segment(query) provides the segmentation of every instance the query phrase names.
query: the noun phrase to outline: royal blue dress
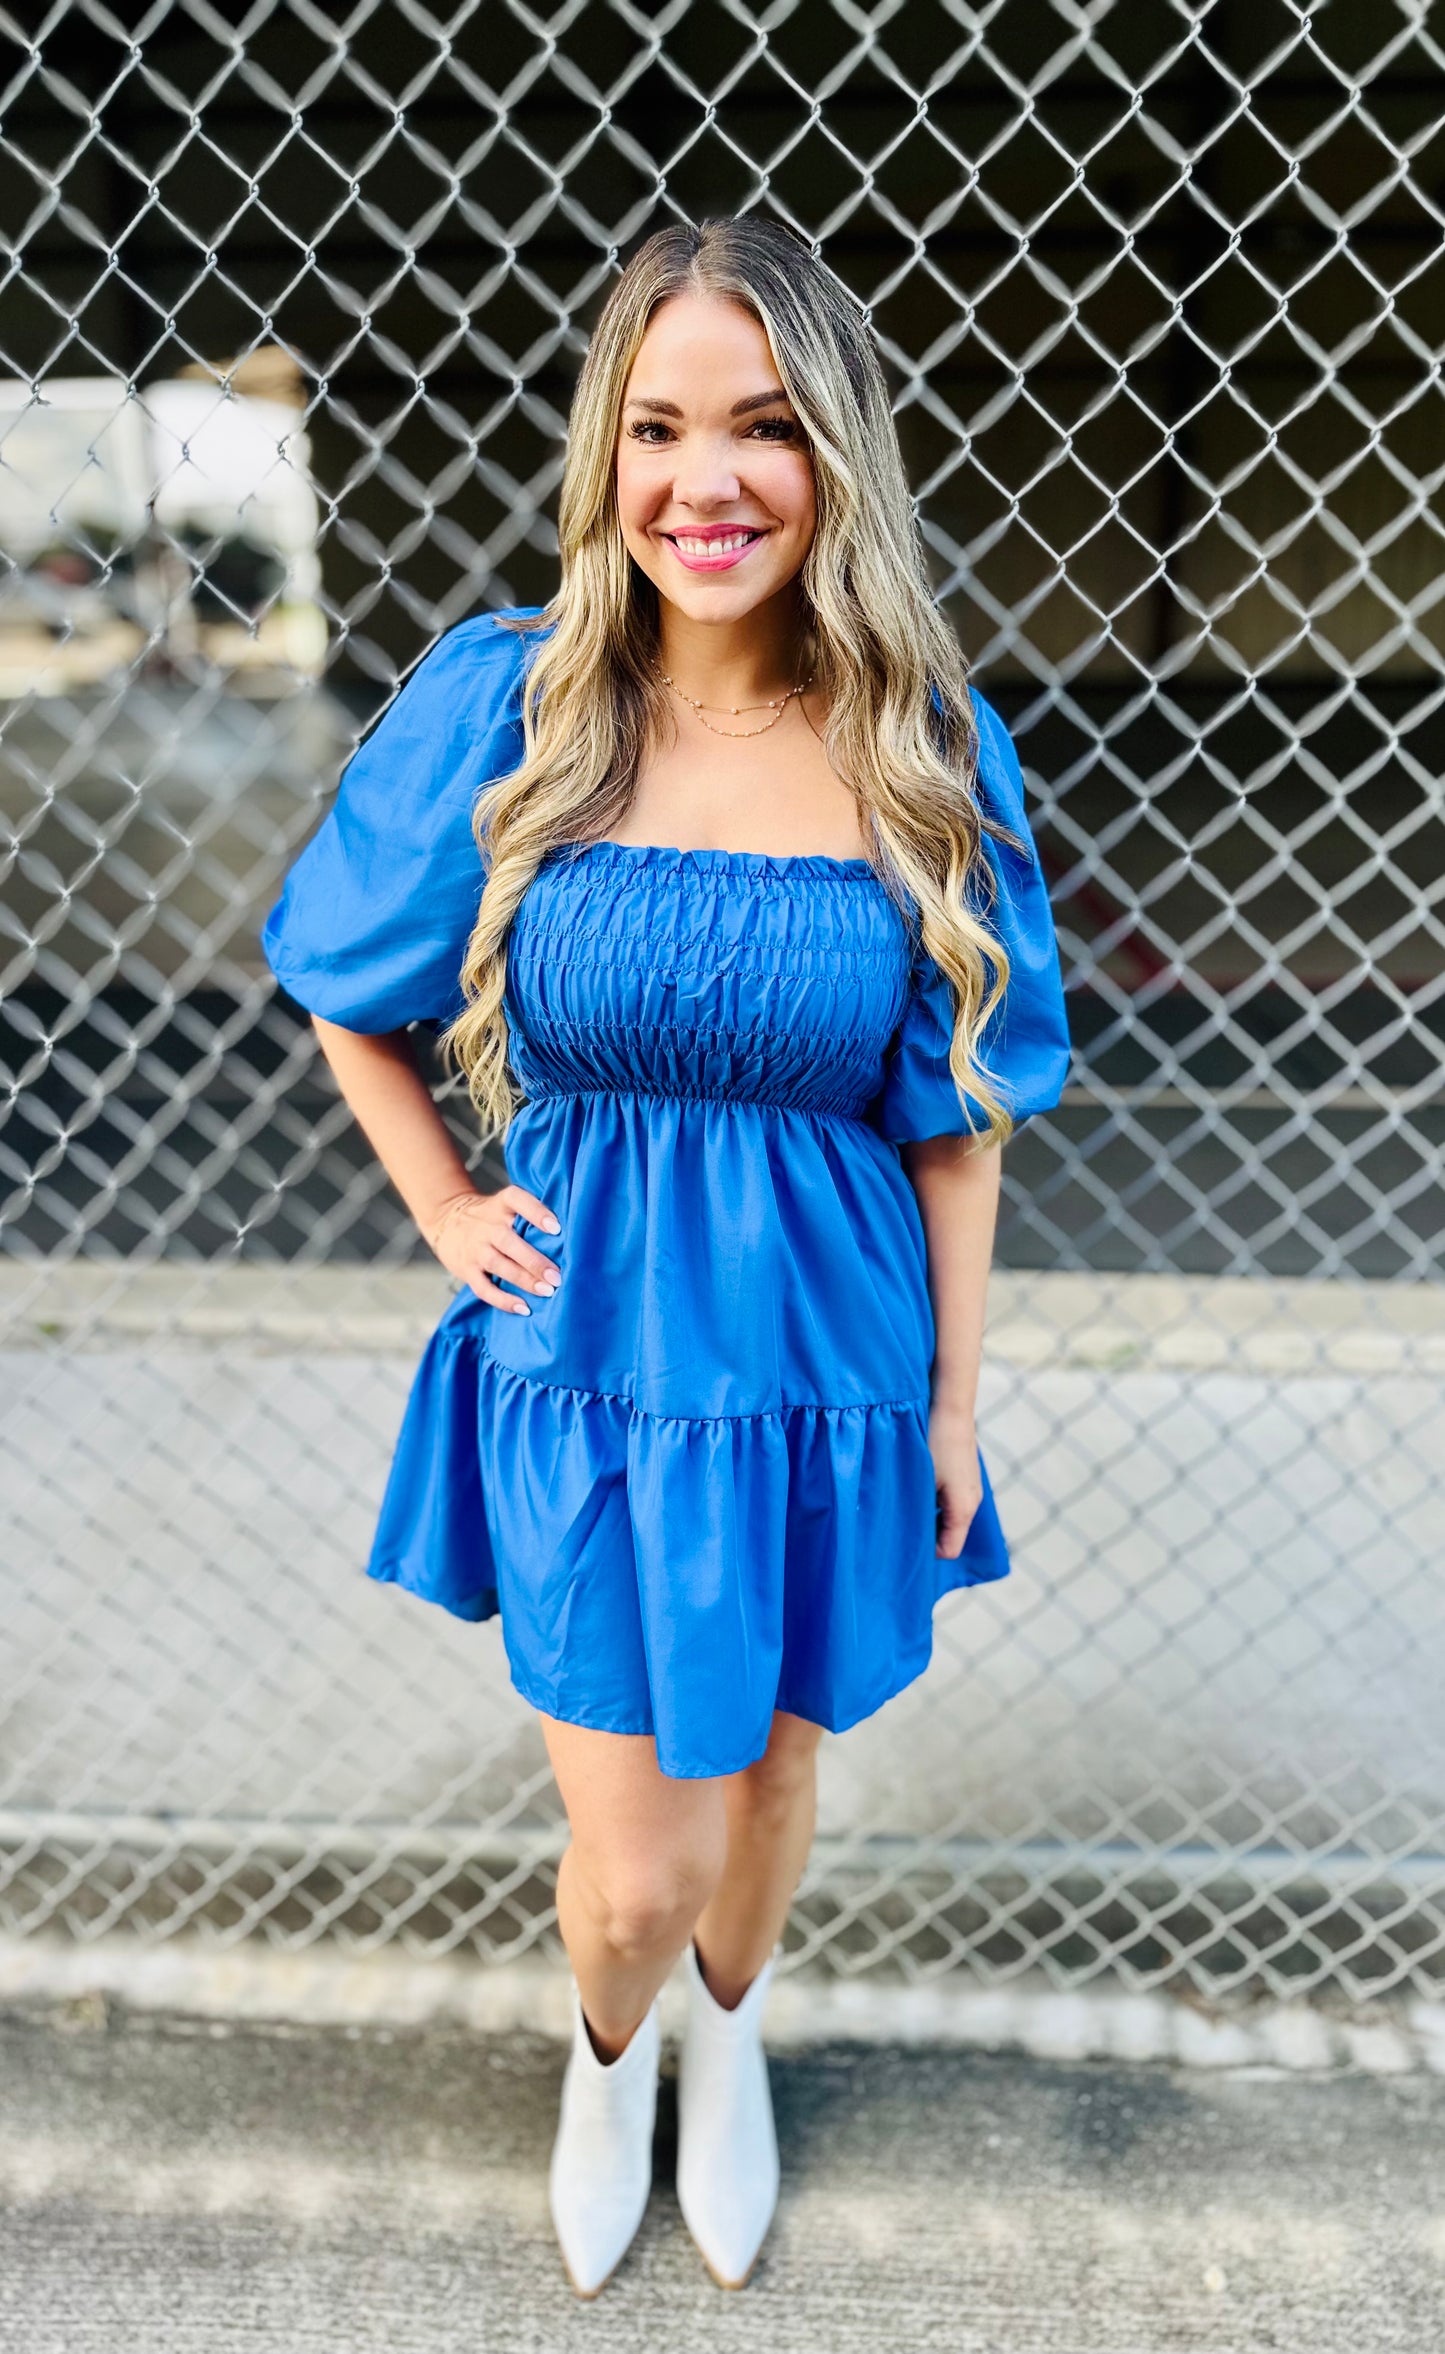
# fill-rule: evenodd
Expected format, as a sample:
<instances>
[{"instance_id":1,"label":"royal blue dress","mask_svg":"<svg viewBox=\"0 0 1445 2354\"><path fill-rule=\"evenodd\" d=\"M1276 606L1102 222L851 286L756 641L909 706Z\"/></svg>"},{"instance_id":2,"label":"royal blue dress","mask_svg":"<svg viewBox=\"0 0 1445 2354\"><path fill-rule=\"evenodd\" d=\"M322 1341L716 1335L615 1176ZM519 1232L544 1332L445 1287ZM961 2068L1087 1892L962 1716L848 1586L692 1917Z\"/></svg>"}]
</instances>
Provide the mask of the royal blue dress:
<instances>
[{"instance_id":1,"label":"royal blue dress","mask_svg":"<svg viewBox=\"0 0 1445 2354\"><path fill-rule=\"evenodd\" d=\"M777 1707L839 1732L875 1711L929 1665L939 1595L1008 1574L1009 1559L989 1480L958 1559L938 1559L928 1415L934 1336L921 1217L898 1144L968 1129L946 1061L951 1022L947 985L866 860L600 844L551 851L525 894L507 941L506 1005L512 1066L527 1099L504 1138L506 1171L556 1214L561 1236L513 1221L563 1271L560 1289L521 1318L459 1290L424 1351L405 1410L366 1571L475 1622L499 1613L512 1683L540 1711L581 1725L655 1737L659 1768L671 1777L726 1775L761 1755ZM448 1022L463 1004L458 975L484 879L469 815L478 788L520 764L520 687L529 643L484 615L454 628L435 646L345 771L334 808L295 863L263 933L269 964L302 1007L363 1034ZM1030 846L1024 857L986 839L1013 979L983 1041L1018 1123L1058 1102L1070 1056L1055 932L1007 731L979 697L980 799Z\"/></svg>"}]
</instances>

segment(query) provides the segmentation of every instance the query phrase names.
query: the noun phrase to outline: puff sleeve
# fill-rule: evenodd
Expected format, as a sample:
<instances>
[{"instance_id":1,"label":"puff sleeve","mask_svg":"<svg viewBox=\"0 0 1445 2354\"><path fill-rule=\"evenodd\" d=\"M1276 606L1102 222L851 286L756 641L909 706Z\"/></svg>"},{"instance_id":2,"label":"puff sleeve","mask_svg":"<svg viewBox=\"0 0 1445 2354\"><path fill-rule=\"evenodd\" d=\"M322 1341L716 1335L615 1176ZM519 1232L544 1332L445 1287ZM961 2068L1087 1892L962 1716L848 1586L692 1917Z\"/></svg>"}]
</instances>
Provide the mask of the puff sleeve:
<instances>
[{"instance_id":1,"label":"puff sleeve","mask_svg":"<svg viewBox=\"0 0 1445 2354\"><path fill-rule=\"evenodd\" d=\"M529 639L499 626L497 615L476 616L448 631L428 653L344 768L332 809L292 865L260 936L265 959L286 992L308 1011L362 1034L380 1034L418 1021L440 1030L463 1006L459 972L479 904L485 873L472 829L471 810L480 787L516 767L522 758L521 688Z\"/></svg>"},{"instance_id":2,"label":"puff sleeve","mask_svg":"<svg viewBox=\"0 0 1445 2354\"><path fill-rule=\"evenodd\" d=\"M983 847L997 886L994 906L983 915L1002 940L1012 963L1006 994L985 1025L978 1048L1016 1125L1059 1102L1072 1055L1053 913L1026 812L1021 770L1008 730L983 698L974 693L979 739L977 787L981 805L1029 846L1026 858L986 833ZM921 946L916 950L910 995L886 1057L883 1084L875 1106L875 1122L884 1139L895 1144L946 1134L963 1135L985 1127L983 1107L975 1096L962 1097L947 1065L954 1020L951 988L940 968Z\"/></svg>"}]
</instances>

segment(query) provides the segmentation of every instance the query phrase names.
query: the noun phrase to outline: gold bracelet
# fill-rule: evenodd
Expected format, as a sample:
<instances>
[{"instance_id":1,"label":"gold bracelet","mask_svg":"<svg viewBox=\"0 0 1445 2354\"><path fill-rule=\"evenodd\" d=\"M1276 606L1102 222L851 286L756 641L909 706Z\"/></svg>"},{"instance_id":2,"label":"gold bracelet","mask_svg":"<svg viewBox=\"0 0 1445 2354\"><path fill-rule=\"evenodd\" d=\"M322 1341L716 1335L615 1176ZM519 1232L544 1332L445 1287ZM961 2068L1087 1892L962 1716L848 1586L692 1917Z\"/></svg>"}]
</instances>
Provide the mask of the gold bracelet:
<instances>
[{"instance_id":1,"label":"gold bracelet","mask_svg":"<svg viewBox=\"0 0 1445 2354\"><path fill-rule=\"evenodd\" d=\"M456 1195L446 1206L430 1235L426 1237L429 1247L436 1251L441 1237L454 1214L483 1198L478 1191Z\"/></svg>"}]
</instances>

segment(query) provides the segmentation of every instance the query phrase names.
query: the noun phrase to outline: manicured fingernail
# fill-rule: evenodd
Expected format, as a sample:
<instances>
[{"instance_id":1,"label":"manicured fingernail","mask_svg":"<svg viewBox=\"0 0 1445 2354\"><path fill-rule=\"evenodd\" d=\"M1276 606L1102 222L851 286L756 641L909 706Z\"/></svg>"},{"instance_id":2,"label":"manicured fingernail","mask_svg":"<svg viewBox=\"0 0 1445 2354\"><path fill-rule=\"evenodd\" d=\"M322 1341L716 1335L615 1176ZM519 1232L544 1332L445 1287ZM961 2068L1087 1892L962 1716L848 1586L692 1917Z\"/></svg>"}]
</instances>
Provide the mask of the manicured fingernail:
<instances>
[{"instance_id":1,"label":"manicured fingernail","mask_svg":"<svg viewBox=\"0 0 1445 2354\"><path fill-rule=\"evenodd\" d=\"M543 1230L554 1235L560 1233L560 1224L555 1218L550 1216L542 1222Z\"/></svg>"},{"instance_id":2,"label":"manicured fingernail","mask_svg":"<svg viewBox=\"0 0 1445 2354\"><path fill-rule=\"evenodd\" d=\"M516 1301L514 1304L514 1311L524 1315L530 1315L531 1311L530 1306L524 1301Z\"/></svg>"}]
</instances>

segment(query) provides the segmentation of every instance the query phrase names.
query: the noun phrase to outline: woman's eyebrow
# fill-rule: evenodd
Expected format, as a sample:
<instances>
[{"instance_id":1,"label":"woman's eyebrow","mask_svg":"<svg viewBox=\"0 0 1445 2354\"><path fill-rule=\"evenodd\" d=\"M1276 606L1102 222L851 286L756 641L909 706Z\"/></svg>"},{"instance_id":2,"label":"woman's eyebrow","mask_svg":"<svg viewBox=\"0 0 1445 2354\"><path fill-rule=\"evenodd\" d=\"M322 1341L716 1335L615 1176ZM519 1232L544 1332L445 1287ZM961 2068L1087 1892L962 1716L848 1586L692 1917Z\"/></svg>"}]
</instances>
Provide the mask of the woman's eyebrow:
<instances>
[{"instance_id":1,"label":"woman's eyebrow","mask_svg":"<svg viewBox=\"0 0 1445 2354\"><path fill-rule=\"evenodd\" d=\"M774 389L745 397L734 404L729 413L734 417L787 402L788 397L782 389ZM646 396L637 396L627 400L625 406L629 409L641 409L675 418L681 417L683 412L678 405L665 399Z\"/></svg>"}]
</instances>

